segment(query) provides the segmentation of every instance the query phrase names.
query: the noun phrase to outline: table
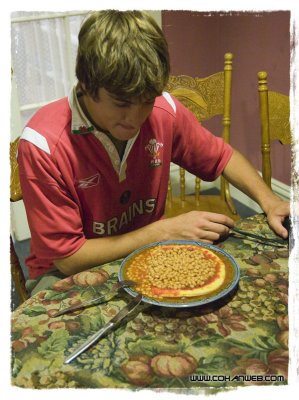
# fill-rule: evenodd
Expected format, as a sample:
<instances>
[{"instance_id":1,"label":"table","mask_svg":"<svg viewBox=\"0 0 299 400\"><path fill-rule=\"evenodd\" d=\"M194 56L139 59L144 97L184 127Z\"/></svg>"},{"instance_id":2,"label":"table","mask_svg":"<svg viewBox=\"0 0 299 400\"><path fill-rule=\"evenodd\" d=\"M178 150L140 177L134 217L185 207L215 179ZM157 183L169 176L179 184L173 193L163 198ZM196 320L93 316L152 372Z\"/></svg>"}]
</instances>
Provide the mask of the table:
<instances>
[{"instance_id":1,"label":"table","mask_svg":"<svg viewBox=\"0 0 299 400\"><path fill-rule=\"evenodd\" d=\"M136 388L196 390L225 388L248 385L287 385L288 363L288 247L274 247L243 238L229 236L227 240L217 245L232 255L240 266L241 276L238 290L220 303L207 306L184 309L169 309L142 303L129 319L68 365L63 363L65 356L118 312L131 298L125 291L107 303L83 309L56 318L50 317L62 306L73 305L95 296L104 286L116 281L121 259L86 271L56 282L51 289L37 293L12 313L12 385L29 388ZM274 237L262 213L239 221L236 226L241 229Z\"/></svg>"}]
</instances>

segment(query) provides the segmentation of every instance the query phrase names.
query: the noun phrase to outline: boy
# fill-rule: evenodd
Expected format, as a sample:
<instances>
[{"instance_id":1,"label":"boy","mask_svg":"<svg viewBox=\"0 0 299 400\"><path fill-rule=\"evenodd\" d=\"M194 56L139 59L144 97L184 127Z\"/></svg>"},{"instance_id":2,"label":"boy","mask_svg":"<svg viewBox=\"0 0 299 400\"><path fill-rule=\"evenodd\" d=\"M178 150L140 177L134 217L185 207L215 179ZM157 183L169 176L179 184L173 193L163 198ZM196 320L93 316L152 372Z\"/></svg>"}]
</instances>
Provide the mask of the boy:
<instances>
[{"instance_id":1,"label":"boy","mask_svg":"<svg viewBox=\"0 0 299 400\"><path fill-rule=\"evenodd\" d=\"M52 103L39 110L28 123L22 135L18 151L21 184L32 238L30 255L26 261L31 279L38 280L45 274L53 274L57 268L63 275L70 275L99 264L123 257L140 246L160 240L181 239L202 240L210 243L227 235L234 222L225 215L196 211L167 219L163 219L170 165L172 161L206 180L213 180L222 173L231 183L254 199L267 215L270 226L283 237L287 237L287 232L281 224L289 212L289 205L273 194L246 159L238 152L202 127L191 113L173 97L163 92L169 77L169 58L167 44L162 32L153 19L143 12L108 10L92 13L80 29L76 69L78 81L70 96Z\"/></svg>"}]
</instances>

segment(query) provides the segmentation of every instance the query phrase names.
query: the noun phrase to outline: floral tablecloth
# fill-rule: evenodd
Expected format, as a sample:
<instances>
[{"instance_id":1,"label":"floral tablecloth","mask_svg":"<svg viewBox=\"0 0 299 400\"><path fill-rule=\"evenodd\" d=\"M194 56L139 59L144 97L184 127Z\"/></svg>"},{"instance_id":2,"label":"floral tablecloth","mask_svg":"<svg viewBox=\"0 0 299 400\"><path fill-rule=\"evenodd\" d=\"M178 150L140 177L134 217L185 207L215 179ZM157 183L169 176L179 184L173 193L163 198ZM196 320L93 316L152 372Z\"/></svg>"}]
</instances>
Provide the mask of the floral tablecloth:
<instances>
[{"instance_id":1,"label":"floral tablecloth","mask_svg":"<svg viewBox=\"0 0 299 400\"><path fill-rule=\"evenodd\" d=\"M40 292L28 300L12 313L12 385L27 388L141 388L199 390L206 388L216 389L248 385L283 385L287 383L288 371L288 247L271 247L252 240L230 236L227 240L217 245L232 255L240 266L241 272L239 287L229 298L211 306L182 309L169 309L142 303L127 320L83 354L69 364L64 364L64 359L77 346L85 341L87 337L98 330L130 300L130 296L124 292L108 302L54 318L53 314L61 307L78 304L84 300L96 297L104 287L116 281L121 260L74 275L58 282L49 290ZM244 230L273 237L263 214L238 221L238 227Z\"/></svg>"}]
</instances>

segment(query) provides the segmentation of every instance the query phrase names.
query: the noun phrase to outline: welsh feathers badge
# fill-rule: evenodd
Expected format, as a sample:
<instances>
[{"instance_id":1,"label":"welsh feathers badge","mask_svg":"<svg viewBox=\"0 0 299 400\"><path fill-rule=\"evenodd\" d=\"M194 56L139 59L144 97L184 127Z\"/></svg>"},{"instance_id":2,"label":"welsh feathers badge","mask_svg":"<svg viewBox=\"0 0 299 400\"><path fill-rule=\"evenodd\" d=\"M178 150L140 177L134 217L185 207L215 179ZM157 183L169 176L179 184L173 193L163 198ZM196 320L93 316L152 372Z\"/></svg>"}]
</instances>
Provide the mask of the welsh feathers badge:
<instances>
[{"instance_id":1,"label":"welsh feathers badge","mask_svg":"<svg viewBox=\"0 0 299 400\"><path fill-rule=\"evenodd\" d=\"M151 139L150 139L148 144L145 146L145 150L147 150L150 157L151 157L150 161L149 166L154 168L155 167L159 167L162 163L161 159L160 158L160 153L163 146L163 143L157 142L157 140L153 138Z\"/></svg>"}]
</instances>

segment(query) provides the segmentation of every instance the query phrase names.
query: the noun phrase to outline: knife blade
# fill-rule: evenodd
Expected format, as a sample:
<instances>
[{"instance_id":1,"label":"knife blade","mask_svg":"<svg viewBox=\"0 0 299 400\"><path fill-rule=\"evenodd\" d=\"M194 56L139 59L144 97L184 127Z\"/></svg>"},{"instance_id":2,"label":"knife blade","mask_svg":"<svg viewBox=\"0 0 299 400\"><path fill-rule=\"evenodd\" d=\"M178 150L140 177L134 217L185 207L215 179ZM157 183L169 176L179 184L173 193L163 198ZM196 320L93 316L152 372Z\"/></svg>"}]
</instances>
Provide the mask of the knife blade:
<instances>
[{"instance_id":1,"label":"knife blade","mask_svg":"<svg viewBox=\"0 0 299 400\"><path fill-rule=\"evenodd\" d=\"M58 311L54 314L50 316L54 318L55 318L64 314L80 309L105 302L106 302L113 298L118 291L120 289L129 286L134 286L135 282L128 280L124 280L126 281L120 281L114 284L110 290L106 290L98 297L97 298L85 301L80 304L71 306Z\"/></svg>"},{"instance_id":2,"label":"knife blade","mask_svg":"<svg viewBox=\"0 0 299 400\"><path fill-rule=\"evenodd\" d=\"M89 337L85 342L74 350L70 355L65 358L64 363L67 364L69 363L93 344L107 333L134 310L140 303L142 299L142 295L138 294L129 304L120 310L118 314L115 316L97 332Z\"/></svg>"}]
</instances>

